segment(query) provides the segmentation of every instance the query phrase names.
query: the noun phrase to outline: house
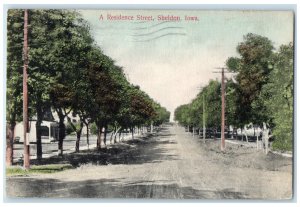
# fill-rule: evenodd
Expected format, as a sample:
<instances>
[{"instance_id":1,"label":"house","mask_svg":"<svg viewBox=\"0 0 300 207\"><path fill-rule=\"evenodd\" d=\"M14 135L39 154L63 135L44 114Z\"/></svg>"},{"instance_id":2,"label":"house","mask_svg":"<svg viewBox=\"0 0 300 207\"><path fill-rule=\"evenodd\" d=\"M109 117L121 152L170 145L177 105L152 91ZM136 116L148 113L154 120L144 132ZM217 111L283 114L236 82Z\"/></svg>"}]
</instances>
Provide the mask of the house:
<instances>
[{"instance_id":1,"label":"house","mask_svg":"<svg viewBox=\"0 0 300 207\"><path fill-rule=\"evenodd\" d=\"M59 119L57 114L56 111L52 111L49 109L45 114L43 118L43 120L41 124L41 131L42 143L52 142L58 140L59 131L59 127L58 125ZM24 138L24 135L23 122L20 122L16 124L14 134L14 140L17 142L23 142ZM28 134L29 138L29 142L36 142L36 117L33 117L29 122L29 132ZM76 124L80 122L80 118L76 115L71 113L69 116L73 124ZM86 126L84 126L82 130L82 134L86 134L87 130ZM67 127L68 123L67 118L66 117L64 122Z\"/></svg>"},{"instance_id":2,"label":"house","mask_svg":"<svg viewBox=\"0 0 300 207\"><path fill-rule=\"evenodd\" d=\"M41 133L42 143L56 141L58 138L59 129L58 127L58 123L54 121L43 121L41 124ZM14 140L16 141L23 142L24 140L24 133L23 122L20 122L16 124L14 134ZM29 138L29 142L36 142L36 120L30 120L29 123L29 132L28 134Z\"/></svg>"}]
</instances>

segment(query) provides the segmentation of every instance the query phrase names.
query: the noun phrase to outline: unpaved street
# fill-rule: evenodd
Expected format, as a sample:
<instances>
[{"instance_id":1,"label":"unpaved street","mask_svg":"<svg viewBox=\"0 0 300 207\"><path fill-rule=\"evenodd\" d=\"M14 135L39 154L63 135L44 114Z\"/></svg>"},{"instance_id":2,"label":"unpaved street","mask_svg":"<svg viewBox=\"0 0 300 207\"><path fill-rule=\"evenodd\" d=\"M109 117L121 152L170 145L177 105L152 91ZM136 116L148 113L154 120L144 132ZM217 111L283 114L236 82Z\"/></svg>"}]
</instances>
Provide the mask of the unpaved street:
<instances>
[{"instance_id":1,"label":"unpaved street","mask_svg":"<svg viewBox=\"0 0 300 207\"><path fill-rule=\"evenodd\" d=\"M188 199L289 199L292 195L292 159L270 153L266 155L253 148L227 143L225 153L220 151L220 140L208 139L205 144L197 137L193 137L180 127L173 126L164 128L155 135L115 144L112 148L97 154L90 153L88 156L83 153L75 156L70 159L73 165L78 167L74 169L52 174L35 175L28 177L7 177L6 189L8 197L35 197L74 198L154 198L177 199L183 198Z\"/></svg>"}]
</instances>

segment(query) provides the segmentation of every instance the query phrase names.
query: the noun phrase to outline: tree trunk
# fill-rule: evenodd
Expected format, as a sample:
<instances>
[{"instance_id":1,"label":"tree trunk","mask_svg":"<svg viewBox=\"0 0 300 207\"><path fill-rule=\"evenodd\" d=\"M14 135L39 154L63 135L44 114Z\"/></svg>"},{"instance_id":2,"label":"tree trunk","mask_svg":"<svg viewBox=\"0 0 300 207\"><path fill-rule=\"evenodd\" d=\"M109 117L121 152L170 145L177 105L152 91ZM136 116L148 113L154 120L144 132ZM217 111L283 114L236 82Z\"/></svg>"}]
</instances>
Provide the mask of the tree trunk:
<instances>
[{"instance_id":1,"label":"tree trunk","mask_svg":"<svg viewBox=\"0 0 300 207\"><path fill-rule=\"evenodd\" d=\"M217 129L215 127L214 132L214 139L218 138L217 137Z\"/></svg>"},{"instance_id":2,"label":"tree trunk","mask_svg":"<svg viewBox=\"0 0 300 207\"><path fill-rule=\"evenodd\" d=\"M120 143L120 139L121 137L122 131L120 129L119 136L119 141Z\"/></svg>"},{"instance_id":3,"label":"tree trunk","mask_svg":"<svg viewBox=\"0 0 300 207\"><path fill-rule=\"evenodd\" d=\"M6 129L6 166L10 166L13 165L13 145L14 137L14 133L15 125L17 124L13 123L9 124L7 122Z\"/></svg>"},{"instance_id":4,"label":"tree trunk","mask_svg":"<svg viewBox=\"0 0 300 207\"><path fill-rule=\"evenodd\" d=\"M37 102L36 109L37 114L36 129L36 144L37 156L37 160L41 160L42 158L42 146L41 129L41 125L43 117L44 116L42 108L40 104L38 103ZM50 135L49 133L49 137L50 139Z\"/></svg>"},{"instance_id":5,"label":"tree trunk","mask_svg":"<svg viewBox=\"0 0 300 207\"><path fill-rule=\"evenodd\" d=\"M263 123L263 127L262 136L263 145L264 145L265 154L268 154L269 148L269 137L270 139L269 134L269 128L268 130L267 125L264 121Z\"/></svg>"},{"instance_id":6,"label":"tree trunk","mask_svg":"<svg viewBox=\"0 0 300 207\"><path fill-rule=\"evenodd\" d=\"M150 132L151 133L153 133L153 121L151 121Z\"/></svg>"},{"instance_id":7,"label":"tree trunk","mask_svg":"<svg viewBox=\"0 0 300 207\"><path fill-rule=\"evenodd\" d=\"M117 143L117 136L118 132L117 131L114 135L114 143Z\"/></svg>"},{"instance_id":8,"label":"tree trunk","mask_svg":"<svg viewBox=\"0 0 300 207\"><path fill-rule=\"evenodd\" d=\"M65 137L65 130L64 117L66 116L60 115L59 116L59 134L58 149L58 155L63 156L63 141Z\"/></svg>"},{"instance_id":9,"label":"tree trunk","mask_svg":"<svg viewBox=\"0 0 300 207\"><path fill-rule=\"evenodd\" d=\"M116 133L115 130L111 132L110 139L110 144L112 144L113 139L113 135Z\"/></svg>"},{"instance_id":10,"label":"tree trunk","mask_svg":"<svg viewBox=\"0 0 300 207\"><path fill-rule=\"evenodd\" d=\"M236 139L237 141L238 137L237 139L238 135L237 132L237 128L234 128L234 139Z\"/></svg>"},{"instance_id":11,"label":"tree trunk","mask_svg":"<svg viewBox=\"0 0 300 207\"><path fill-rule=\"evenodd\" d=\"M107 126L106 126L103 128L104 130L103 134L104 132L104 145L106 146L107 130Z\"/></svg>"},{"instance_id":12,"label":"tree trunk","mask_svg":"<svg viewBox=\"0 0 300 207\"><path fill-rule=\"evenodd\" d=\"M40 121L38 117L38 120L36 122L36 144L37 156L37 160L41 160L42 158L42 146L41 131L41 119ZM50 134L49 135L50 137Z\"/></svg>"},{"instance_id":13,"label":"tree trunk","mask_svg":"<svg viewBox=\"0 0 300 207\"><path fill-rule=\"evenodd\" d=\"M131 129L132 139L134 139L134 132L132 127Z\"/></svg>"},{"instance_id":14,"label":"tree trunk","mask_svg":"<svg viewBox=\"0 0 300 207\"><path fill-rule=\"evenodd\" d=\"M82 130L80 130L76 132L77 137L76 141L75 152L79 152L80 145L81 131Z\"/></svg>"},{"instance_id":15,"label":"tree trunk","mask_svg":"<svg viewBox=\"0 0 300 207\"><path fill-rule=\"evenodd\" d=\"M77 131L76 129L76 134L77 138L76 141L75 152L79 152L80 144L80 140L83 127L83 123L81 121L80 126L80 127Z\"/></svg>"},{"instance_id":16,"label":"tree trunk","mask_svg":"<svg viewBox=\"0 0 300 207\"><path fill-rule=\"evenodd\" d=\"M80 140L80 133L78 132L76 132L76 136L77 138L76 139L75 152L79 152Z\"/></svg>"},{"instance_id":17,"label":"tree trunk","mask_svg":"<svg viewBox=\"0 0 300 207\"><path fill-rule=\"evenodd\" d=\"M89 149L89 123L86 124L87 134L86 135L87 143L88 151Z\"/></svg>"},{"instance_id":18,"label":"tree trunk","mask_svg":"<svg viewBox=\"0 0 300 207\"><path fill-rule=\"evenodd\" d=\"M116 131L114 135L114 143L118 142L117 141L117 135L119 132L120 134L122 129L120 126ZM120 141L120 140L119 139L119 141Z\"/></svg>"},{"instance_id":19,"label":"tree trunk","mask_svg":"<svg viewBox=\"0 0 300 207\"><path fill-rule=\"evenodd\" d=\"M256 135L257 148L258 151L259 149L259 142L258 135Z\"/></svg>"},{"instance_id":20,"label":"tree trunk","mask_svg":"<svg viewBox=\"0 0 300 207\"><path fill-rule=\"evenodd\" d=\"M97 136L97 149L100 150L101 148L101 142L102 130L102 126L98 126L98 130L96 131L98 131Z\"/></svg>"},{"instance_id":21,"label":"tree trunk","mask_svg":"<svg viewBox=\"0 0 300 207\"><path fill-rule=\"evenodd\" d=\"M241 137L242 135L241 140L242 142L243 140L243 129L241 127Z\"/></svg>"}]
</instances>

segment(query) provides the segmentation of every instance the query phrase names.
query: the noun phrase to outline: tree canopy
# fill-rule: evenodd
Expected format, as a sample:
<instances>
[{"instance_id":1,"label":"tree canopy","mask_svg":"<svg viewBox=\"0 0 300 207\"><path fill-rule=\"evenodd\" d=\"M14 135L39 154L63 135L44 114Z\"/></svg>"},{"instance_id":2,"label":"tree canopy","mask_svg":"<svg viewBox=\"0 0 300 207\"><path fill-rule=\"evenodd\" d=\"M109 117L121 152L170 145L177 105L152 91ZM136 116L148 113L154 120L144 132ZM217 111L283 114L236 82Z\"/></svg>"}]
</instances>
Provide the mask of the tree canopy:
<instances>
[{"instance_id":1,"label":"tree canopy","mask_svg":"<svg viewBox=\"0 0 300 207\"><path fill-rule=\"evenodd\" d=\"M60 123L59 148L62 154L63 140L65 136L65 121L71 113L80 117L81 126L87 119L97 124L98 131L109 125L117 125L124 128L148 125L152 122L158 125L169 120L170 115L168 111L137 86L133 86L126 78L122 67L116 65L112 58L104 54L100 47L94 40L90 32L89 24L74 10L40 10L29 10L29 58L28 75L29 101L30 117L36 117L38 127L43 120L45 113L51 109L55 109L58 114ZM14 124L22 119L22 72L23 62L22 57L24 17L24 10L9 10L7 30L8 31L7 78L7 124ZM80 135L82 127L74 127ZM37 127L37 136L39 130Z\"/></svg>"},{"instance_id":2,"label":"tree canopy","mask_svg":"<svg viewBox=\"0 0 300 207\"><path fill-rule=\"evenodd\" d=\"M244 41L238 44L237 51L240 57L229 57L226 62L228 70L235 73L232 79L228 79L225 87L226 107L226 126L233 126L241 128L245 125L251 123L257 126L262 126L265 122L270 127L275 140L273 147L277 149L292 150L293 130L293 76L293 44L283 45L276 51L272 43L268 38L250 33L244 36ZM175 119L181 124L185 126L193 126L202 127L203 101L205 104L205 114L206 126L210 128L220 127L221 119L221 86L220 82L211 80L197 95L190 103L177 107L175 111Z\"/></svg>"}]
</instances>

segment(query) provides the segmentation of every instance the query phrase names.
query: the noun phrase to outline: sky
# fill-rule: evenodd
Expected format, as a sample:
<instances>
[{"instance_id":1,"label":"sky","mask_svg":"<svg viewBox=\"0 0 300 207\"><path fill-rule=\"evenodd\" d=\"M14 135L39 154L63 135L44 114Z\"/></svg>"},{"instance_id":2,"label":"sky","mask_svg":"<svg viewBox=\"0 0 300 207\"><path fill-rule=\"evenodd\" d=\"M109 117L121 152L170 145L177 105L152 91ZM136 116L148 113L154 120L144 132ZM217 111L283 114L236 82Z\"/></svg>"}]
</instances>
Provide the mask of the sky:
<instances>
[{"instance_id":1,"label":"sky","mask_svg":"<svg viewBox=\"0 0 300 207\"><path fill-rule=\"evenodd\" d=\"M171 120L173 120L173 113L176 107L190 102L205 85L212 79L220 79L220 74L214 72L216 67L223 67L228 57L237 56L236 48L238 44L243 41L243 36L250 32L267 37L273 42L275 48L293 41L293 13L285 11L240 11L162 10L79 10L83 17L89 22L92 35L105 54L111 57L117 65L121 66L130 82L137 85L154 99L171 112ZM107 15L116 16L133 16L135 20L113 20L107 19ZM173 21L159 20L158 15L180 17L180 21ZM151 20L137 20L137 15L152 16ZM196 21L186 21L185 16L198 17Z\"/></svg>"}]
</instances>

